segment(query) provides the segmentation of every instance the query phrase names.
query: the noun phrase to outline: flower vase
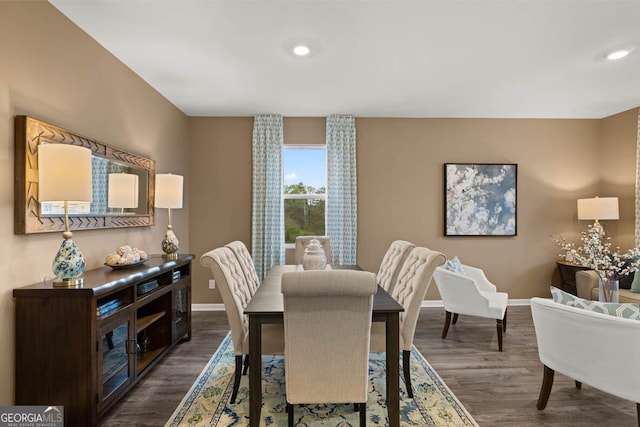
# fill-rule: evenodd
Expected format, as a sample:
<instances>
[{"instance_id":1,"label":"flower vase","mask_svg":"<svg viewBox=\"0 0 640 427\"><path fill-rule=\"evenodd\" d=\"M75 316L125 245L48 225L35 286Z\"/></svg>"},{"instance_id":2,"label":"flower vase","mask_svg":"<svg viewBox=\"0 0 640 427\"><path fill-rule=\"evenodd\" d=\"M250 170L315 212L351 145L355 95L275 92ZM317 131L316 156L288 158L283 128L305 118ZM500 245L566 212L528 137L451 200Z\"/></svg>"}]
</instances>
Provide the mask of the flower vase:
<instances>
[{"instance_id":1,"label":"flower vase","mask_svg":"<svg viewBox=\"0 0 640 427\"><path fill-rule=\"evenodd\" d=\"M599 302L608 302L619 303L619 281L614 279L600 278L599 283Z\"/></svg>"}]
</instances>

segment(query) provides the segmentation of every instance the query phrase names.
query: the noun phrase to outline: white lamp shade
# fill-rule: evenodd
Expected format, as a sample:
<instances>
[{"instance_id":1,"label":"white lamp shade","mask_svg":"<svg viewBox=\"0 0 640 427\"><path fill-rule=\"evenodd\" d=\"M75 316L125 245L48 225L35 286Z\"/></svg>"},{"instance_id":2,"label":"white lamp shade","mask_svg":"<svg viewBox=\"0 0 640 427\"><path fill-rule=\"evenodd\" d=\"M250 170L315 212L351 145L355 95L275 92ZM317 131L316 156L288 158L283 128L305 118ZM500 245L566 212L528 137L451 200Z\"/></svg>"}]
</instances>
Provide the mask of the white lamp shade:
<instances>
[{"instance_id":1,"label":"white lamp shade","mask_svg":"<svg viewBox=\"0 0 640 427\"><path fill-rule=\"evenodd\" d=\"M596 198L582 199L577 199L578 220L619 220L618 197L602 197L604 198L594 197Z\"/></svg>"},{"instance_id":2,"label":"white lamp shade","mask_svg":"<svg viewBox=\"0 0 640 427\"><path fill-rule=\"evenodd\" d=\"M108 185L108 207L113 208L138 208L138 185L139 179L138 175L122 173L109 174Z\"/></svg>"},{"instance_id":3,"label":"white lamp shade","mask_svg":"<svg viewBox=\"0 0 640 427\"><path fill-rule=\"evenodd\" d=\"M38 201L43 202L92 202L92 169L91 150L87 148L65 144L39 144L38 149Z\"/></svg>"},{"instance_id":4,"label":"white lamp shade","mask_svg":"<svg viewBox=\"0 0 640 427\"><path fill-rule=\"evenodd\" d=\"M155 207L164 208L182 208L183 190L183 176L171 174L156 174L155 201L154 203Z\"/></svg>"}]
</instances>

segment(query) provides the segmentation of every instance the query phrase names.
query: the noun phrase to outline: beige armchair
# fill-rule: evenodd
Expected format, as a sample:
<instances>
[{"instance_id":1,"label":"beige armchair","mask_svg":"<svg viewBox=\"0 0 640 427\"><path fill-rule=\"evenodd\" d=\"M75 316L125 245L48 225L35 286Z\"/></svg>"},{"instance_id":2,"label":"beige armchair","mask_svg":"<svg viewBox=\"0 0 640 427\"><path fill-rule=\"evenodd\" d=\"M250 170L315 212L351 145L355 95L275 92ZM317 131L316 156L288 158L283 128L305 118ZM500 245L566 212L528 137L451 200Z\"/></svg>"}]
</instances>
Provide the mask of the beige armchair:
<instances>
[{"instance_id":1,"label":"beige armchair","mask_svg":"<svg viewBox=\"0 0 640 427\"><path fill-rule=\"evenodd\" d=\"M404 262L410 252L415 246L410 242L402 240L395 240L390 245L382 260L376 277L378 284L386 291L391 294L394 287L397 281L398 276Z\"/></svg>"},{"instance_id":2,"label":"beige armchair","mask_svg":"<svg viewBox=\"0 0 640 427\"><path fill-rule=\"evenodd\" d=\"M577 296L581 298L597 301L599 300L599 275L593 270L577 271L575 275L576 282ZM619 289L618 300L621 303L631 303L640 304L640 293L635 293L628 289Z\"/></svg>"},{"instance_id":3,"label":"beige armchair","mask_svg":"<svg viewBox=\"0 0 640 427\"><path fill-rule=\"evenodd\" d=\"M284 301L285 356L286 397L289 426L293 426L293 405L305 403L359 404L361 427L366 426L366 405L368 393L369 344L372 316L373 296L377 289L375 275L366 271L337 271L283 272L281 285Z\"/></svg>"},{"instance_id":4,"label":"beige armchair","mask_svg":"<svg viewBox=\"0 0 640 427\"><path fill-rule=\"evenodd\" d=\"M203 254L200 259L201 265L210 269L222 297L233 340L235 357L235 369L233 390L230 403L234 404L238 392L243 364L243 356L248 354L249 346L248 321L244 313L244 309L250 300L252 295L251 290L241 266L233 251L227 247L221 247ZM263 354L284 354L284 335L283 326L279 324L263 325L262 332L262 344ZM244 359L248 361L248 355Z\"/></svg>"},{"instance_id":5,"label":"beige armchair","mask_svg":"<svg viewBox=\"0 0 640 427\"><path fill-rule=\"evenodd\" d=\"M453 313L453 324L457 323L458 314L496 319L496 325L499 351L502 351L503 332L506 332L507 320L508 293L496 292L496 286L489 281L481 269L463 264L465 274L460 274L447 270L443 267L438 267L433 275L444 305L446 314L445 323L441 337L446 338Z\"/></svg>"},{"instance_id":6,"label":"beige armchair","mask_svg":"<svg viewBox=\"0 0 640 427\"><path fill-rule=\"evenodd\" d=\"M392 290L391 296L404 307L404 312L400 312L400 346L403 356L403 370L408 396L413 398L410 374L410 354L422 302L431 283L434 270L445 262L446 258L444 254L424 247L416 247L410 251L398 275L397 283ZM385 323L377 322L372 325L371 342L371 352L384 352L386 347L385 338Z\"/></svg>"},{"instance_id":7,"label":"beige armchair","mask_svg":"<svg viewBox=\"0 0 640 427\"><path fill-rule=\"evenodd\" d=\"M330 238L326 236L297 236L295 244L295 264L298 265L302 264L302 258L305 252L305 250L312 238L319 240L322 245L325 255L327 264L331 264L331 249Z\"/></svg>"}]
</instances>

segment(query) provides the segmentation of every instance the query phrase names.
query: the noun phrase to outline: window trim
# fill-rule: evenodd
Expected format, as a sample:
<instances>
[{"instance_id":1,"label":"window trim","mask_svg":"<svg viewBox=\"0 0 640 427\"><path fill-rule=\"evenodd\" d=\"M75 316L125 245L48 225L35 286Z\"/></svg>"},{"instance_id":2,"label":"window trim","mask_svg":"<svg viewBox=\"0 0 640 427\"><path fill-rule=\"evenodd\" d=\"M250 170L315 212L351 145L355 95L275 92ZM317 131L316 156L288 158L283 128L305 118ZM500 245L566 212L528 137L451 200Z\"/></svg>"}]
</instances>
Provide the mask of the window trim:
<instances>
[{"instance_id":1,"label":"window trim","mask_svg":"<svg viewBox=\"0 0 640 427\"><path fill-rule=\"evenodd\" d=\"M288 199L309 199L326 200L326 193L314 194L287 194L283 193L283 200Z\"/></svg>"}]
</instances>

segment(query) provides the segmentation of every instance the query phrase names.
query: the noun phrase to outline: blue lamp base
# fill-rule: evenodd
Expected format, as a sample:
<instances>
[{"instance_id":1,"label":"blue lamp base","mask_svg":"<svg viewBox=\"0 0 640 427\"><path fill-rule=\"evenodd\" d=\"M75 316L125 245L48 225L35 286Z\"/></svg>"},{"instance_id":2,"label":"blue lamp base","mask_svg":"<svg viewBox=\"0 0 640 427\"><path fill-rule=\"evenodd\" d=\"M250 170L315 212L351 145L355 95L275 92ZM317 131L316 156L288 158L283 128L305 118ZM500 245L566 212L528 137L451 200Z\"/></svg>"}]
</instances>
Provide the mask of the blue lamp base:
<instances>
[{"instance_id":1,"label":"blue lamp base","mask_svg":"<svg viewBox=\"0 0 640 427\"><path fill-rule=\"evenodd\" d=\"M53 287L81 287L84 281L81 277L85 270L85 260L82 254L71 238L63 240L63 241L56 255L52 264L52 270L56 277L53 283Z\"/></svg>"}]
</instances>

